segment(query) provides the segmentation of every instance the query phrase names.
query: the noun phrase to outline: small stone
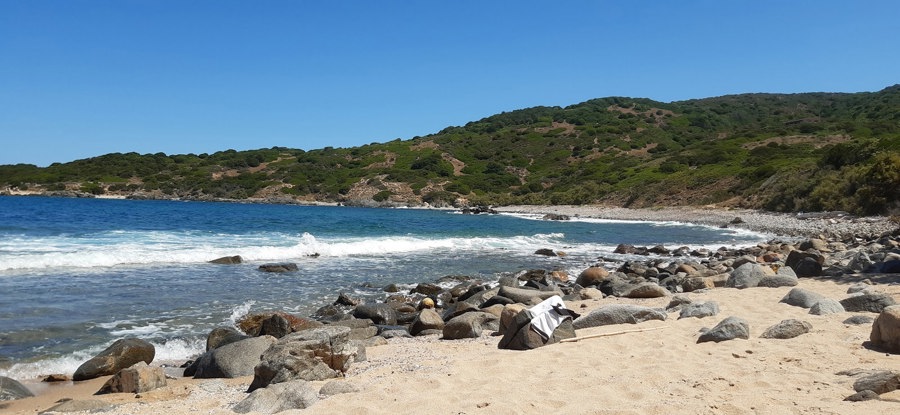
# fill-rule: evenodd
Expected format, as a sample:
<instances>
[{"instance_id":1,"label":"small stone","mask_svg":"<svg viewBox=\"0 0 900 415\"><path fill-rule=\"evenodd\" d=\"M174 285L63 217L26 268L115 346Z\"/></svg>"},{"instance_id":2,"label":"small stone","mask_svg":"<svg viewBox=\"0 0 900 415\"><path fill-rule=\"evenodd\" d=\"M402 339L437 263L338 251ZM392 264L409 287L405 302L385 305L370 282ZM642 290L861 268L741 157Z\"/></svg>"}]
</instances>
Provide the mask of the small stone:
<instances>
[{"instance_id":1,"label":"small stone","mask_svg":"<svg viewBox=\"0 0 900 415\"><path fill-rule=\"evenodd\" d=\"M786 319L777 324L766 329L760 338L775 339L790 339L809 332L812 328L811 324L807 322L794 319Z\"/></svg>"}]
</instances>

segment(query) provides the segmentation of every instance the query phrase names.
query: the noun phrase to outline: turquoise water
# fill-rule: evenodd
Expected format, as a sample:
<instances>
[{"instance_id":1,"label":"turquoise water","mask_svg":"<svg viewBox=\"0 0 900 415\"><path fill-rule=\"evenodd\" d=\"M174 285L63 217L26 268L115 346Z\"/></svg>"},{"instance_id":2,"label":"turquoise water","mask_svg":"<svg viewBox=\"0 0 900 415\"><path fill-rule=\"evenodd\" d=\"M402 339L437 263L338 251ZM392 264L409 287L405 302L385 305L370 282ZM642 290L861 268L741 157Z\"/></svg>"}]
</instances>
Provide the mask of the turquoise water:
<instances>
[{"instance_id":1,"label":"turquoise water","mask_svg":"<svg viewBox=\"0 0 900 415\"><path fill-rule=\"evenodd\" d=\"M462 215L452 211L193 202L25 197L0 197L0 375L27 378L49 373L72 373L79 364L118 338L137 335L157 345L157 360L182 360L203 350L206 333L216 326L228 325L248 311L279 310L306 315L333 301L341 291L364 297L380 298L382 287L390 283L409 284L434 280L447 275L466 275L492 281L504 274L533 268L568 270L571 275L596 262L599 256L609 257L616 244L710 247L751 245L763 240L766 236L744 231L670 223L648 223L583 220L556 222L523 215ZM295 262L301 271L285 274L269 274L256 270L260 263ZM246 263L232 266L208 264L209 259L241 254ZM540 247L566 251L567 257L548 258L532 254Z\"/></svg>"}]
</instances>

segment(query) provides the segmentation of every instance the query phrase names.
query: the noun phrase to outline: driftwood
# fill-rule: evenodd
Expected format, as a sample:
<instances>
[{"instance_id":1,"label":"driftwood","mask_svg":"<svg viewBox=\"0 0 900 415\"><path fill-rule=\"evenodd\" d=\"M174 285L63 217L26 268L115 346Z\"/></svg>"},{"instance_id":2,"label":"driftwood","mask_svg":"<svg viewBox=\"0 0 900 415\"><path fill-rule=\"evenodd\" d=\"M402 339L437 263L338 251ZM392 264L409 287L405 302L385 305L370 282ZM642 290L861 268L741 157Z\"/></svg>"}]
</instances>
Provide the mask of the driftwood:
<instances>
[{"instance_id":1,"label":"driftwood","mask_svg":"<svg viewBox=\"0 0 900 415\"><path fill-rule=\"evenodd\" d=\"M565 342L576 342L582 340L594 338L605 337L623 334L630 333L649 331L668 328L665 326L657 326L659 327L654 327L638 329L625 330L613 332L596 334L578 337L570 338L563 339L559 341L560 343Z\"/></svg>"}]
</instances>

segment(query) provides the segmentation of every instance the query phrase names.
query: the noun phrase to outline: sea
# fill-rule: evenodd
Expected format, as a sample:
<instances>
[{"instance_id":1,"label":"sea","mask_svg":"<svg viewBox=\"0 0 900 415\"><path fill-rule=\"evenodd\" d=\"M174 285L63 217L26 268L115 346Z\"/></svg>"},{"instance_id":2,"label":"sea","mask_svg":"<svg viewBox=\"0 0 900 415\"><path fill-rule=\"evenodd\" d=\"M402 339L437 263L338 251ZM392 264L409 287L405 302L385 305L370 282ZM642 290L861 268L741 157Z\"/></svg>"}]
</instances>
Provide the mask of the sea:
<instances>
[{"instance_id":1,"label":"sea","mask_svg":"<svg viewBox=\"0 0 900 415\"><path fill-rule=\"evenodd\" d=\"M619 221L577 218L567 221L549 221L527 214L467 215L451 210L284 205L211 202L5 196L0 197L0 375L20 379L33 379L45 374L72 374L78 366L120 338L139 337L156 345L156 362L179 362L198 356L205 348L206 335L215 327L230 326L247 313L278 310L305 316L333 302L341 292L373 302L386 296L383 288L391 283L405 289L446 276L468 276L489 282L530 269L563 270L574 276L604 258L607 268L630 258L612 253L618 244L697 248L742 247L762 242L771 236L742 230L666 222ZM257 270L261 264L295 262L300 270L288 273L268 273ZM209 260L239 254L245 262L235 265L209 264ZM535 255L536 250L545 248L565 252L565 256L552 257Z\"/></svg>"}]
</instances>

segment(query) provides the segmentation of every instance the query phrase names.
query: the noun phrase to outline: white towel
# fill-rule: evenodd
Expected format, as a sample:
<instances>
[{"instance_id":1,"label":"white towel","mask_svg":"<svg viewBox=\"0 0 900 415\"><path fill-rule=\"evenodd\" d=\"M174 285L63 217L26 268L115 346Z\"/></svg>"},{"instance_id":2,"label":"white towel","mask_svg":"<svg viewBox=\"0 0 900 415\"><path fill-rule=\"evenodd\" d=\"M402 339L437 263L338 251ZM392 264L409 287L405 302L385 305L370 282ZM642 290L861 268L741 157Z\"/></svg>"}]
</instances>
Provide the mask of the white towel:
<instances>
[{"instance_id":1,"label":"white towel","mask_svg":"<svg viewBox=\"0 0 900 415\"><path fill-rule=\"evenodd\" d=\"M546 340L550 338L555 329L567 319L572 318L570 314L562 314L556 309L566 309L561 297L555 295L534 306L528 310L533 317L531 321L531 327Z\"/></svg>"}]
</instances>

